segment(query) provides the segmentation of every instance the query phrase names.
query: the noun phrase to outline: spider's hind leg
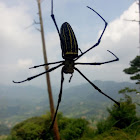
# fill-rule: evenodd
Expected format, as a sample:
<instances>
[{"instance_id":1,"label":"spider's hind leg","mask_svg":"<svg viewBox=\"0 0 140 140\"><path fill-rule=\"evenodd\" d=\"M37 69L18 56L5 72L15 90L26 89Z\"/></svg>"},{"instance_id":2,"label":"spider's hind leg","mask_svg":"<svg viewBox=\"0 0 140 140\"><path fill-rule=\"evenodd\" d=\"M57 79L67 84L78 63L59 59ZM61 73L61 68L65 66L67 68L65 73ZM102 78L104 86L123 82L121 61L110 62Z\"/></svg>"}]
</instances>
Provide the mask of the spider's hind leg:
<instances>
[{"instance_id":1,"label":"spider's hind leg","mask_svg":"<svg viewBox=\"0 0 140 140\"><path fill-rule=\"evenodd\" d=\"M79 75L83 75L81 76L88 81L95 89L108 98L114 102L119 106L120 106L120 103L116 101L112 98L103 92L100 90L102 89L100 89L94 84L84 75L80 72L82 71L80 71L76 68L73 68L81 74Z\"/></svg>"},{"instance_id":2,"label":"spider's hind leg","mask_svg":"<svg viewBox=\"0 0 140 140\"><path fill-rule=\"evenodd\" d=\"M64 79L64 74L63 69L62 67L61 74L61 83L60 90L59 94L58 101L55 113L51 124L50 129L52 129L55 121L58 110L60 102L61 102L62 92Z\"/></svg>"}]
</instances>

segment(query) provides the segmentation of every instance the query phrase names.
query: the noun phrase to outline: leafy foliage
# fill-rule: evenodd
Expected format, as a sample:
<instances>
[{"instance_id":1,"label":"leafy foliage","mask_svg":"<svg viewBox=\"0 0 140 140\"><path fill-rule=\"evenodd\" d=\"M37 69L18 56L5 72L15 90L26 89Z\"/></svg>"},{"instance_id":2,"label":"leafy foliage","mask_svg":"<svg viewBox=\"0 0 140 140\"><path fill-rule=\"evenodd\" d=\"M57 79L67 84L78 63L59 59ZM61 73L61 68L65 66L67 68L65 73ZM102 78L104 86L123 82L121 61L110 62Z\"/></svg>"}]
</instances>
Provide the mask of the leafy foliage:
<instances>
[{"instance_id":1,"label":"leafy foliage","mask_svg":"<svg viewBox=\"0 0 140 140\"><path fill-rule=\"evenodd\" d=\"M139 92L135 89L130 89L129 87L125 87L125 88L119 91L119 93L124 94L132 92L134 92L138 93Z\"/></svg>"},{"instance_id":2,"label":"leafy foliage","mask_svg":"<svg viewBox=\"0 0 140 140\"><path fill-rule=\"evenodd\" d=\"M125 99L126 101L121 102L120 107L119 107L115 105L110 109L108 109L108 111L110 115L108 119L110 119L108 120L114 123L113 126L121 129L124 128L128 127L130 124L136 121L137 121L136 112L136 105L132 103L132 100L130 96L126 96Z\"/></svg>"},{"instance_id":3,"label":"leafy foliage","mask_svg":"<svg viewBox=\"0 0 140 140\"><path fill-rule=\"evenodd\" d=\"M120 100L120 107L116 106L118 105L113 105L112 107L107 109L109 116L104 120L99 121L97 125L97 129L93 129L85 119L80 119L68 118L64 117L60 112L57 116L58 123L60 134L61 140L115 140L129 140L136 139L140 137L140 120L136 115L136 107L134 103L132 101L131 97L125 94L125 98ZM11 136L6 139L7 140L43 140L47 139L48 140L52 140L54 139L53 132L48 130L51 123L50 113L47 113L47 114L40 117L34 117L26 120L18 124L13 128L11 132Z\"/></svg>"},{"instance_id":4,"label":"leafy foliage","mask_svg":"<svg viewBox=\"0 0 140 140\"><path fill-rule=\"evenodd\" d=\"M12 136L16 136L18 138L16 139L23 140L30 140L32 139L37 140L38 137L40 139L44 137L45 126L44 125L46 120L44 118L40 117L34 117L29 119L25 121L23 121L23 122L16 125L12 130Z\"/></svg>"},{"instance_id":5,"label":"leafy foliage","mask_svg":"<svg viewBox=\"0 0 140 140\"><path fill-rule=\"evenodd\" d=\"M87 124L88 124L86 120L80 119L74 119L71 121L72 122L68 124L66 129L62 130L64 129L61 130L61 135L64 139L69 140L81 138L84 132L87 128Z\"/></svg>"},{"instance_id":6,"label":"leafy foliage","mask_svg":"<svg viewBox=\"0 0 140 140\"><path fill-rule=\"evenodd\" d=\"M136 56L136 58L130 62L130 67L125 69L124 70L125 73L127 74L134 75L129 78L132 80L138 80L137 83L138 84L140 84L140 73L139 75L140 69L140 56Z\"/></svg>"},{"instance_id":7,"label":"leafy foliage","mask_svg":"<svg viewBox=\"0 0 140 140\"><path fill-rule=\"evenodd\" d=\"M12 130L11 135L19 140L41 140L48 139L53 140L53 134L52 130L49 130L50 124L51 123L50 114L49 114L38 117L34 117L20 123L15 126ZM76 138L76 139L80 138L83 134L87 127L88 123L86 120L82 119L69 119L62 116L62 114L58 114L58 121L59 127L61 134L60 134L62 139L72 140Z\"/></svg>"},{"instance_id":8,"label":"leafy foliage","mask_svg":"<svg viewBox=\"0 0 140 140\"><path fill-rule=\"evenodd\" d=\"M25 86L21 87L19 86L13 87L5 86L4 89L1 85L0 88L0 121L4 123L5 125L13 127L16 124L26 119L34 116L38 116L42 114L47 110L45 109L49 109L49 103L47 94L45 89L40 89L35 87ZM107 98L103 96L96 91L88 84L83 84L78 86L77 86L69 88L70 89L65 90L65 94L63 96L63 100L62 104L60 108L64 115L71 118L78 118L83 117L90 121L93 116L94 116L94 120L97 121L101 119L102 117L106 117L107 115L106 106L107 106L112 102L107 102L110 101L105 99ZM122 95L118 94L118 90L122 89L123 87L127 86L131 88L135 88L137 85L131 83L123 82L119 83L111 81L94 81L94 83L102 89L107 94L115 99L119 99ZM56 103L58 99L58 96L54 96L54 102ZM54 93L58 93L57 89Z\"/></svg>"},{"instance_id":9,"label":"leafy foliage","mask_svg":"<svg viewBox=\"0 0 140 140\"><path fill-rule=\"evenodd\" d=\"M106 131L110 130L115 127L116 128L120 129L124 129L126 128L135 122L138 121L138 117L136 115L136 106L133 102L132 104L132 100L130 96L126 95L124 100L121 100L120 105L120 107L115 104L109 109L109 108L107 109L109 113L109 115L107 119L105 120L100 121L97 125L97 131L98 129L97 133L100 134Z\"/></svg>"}]
</instances>

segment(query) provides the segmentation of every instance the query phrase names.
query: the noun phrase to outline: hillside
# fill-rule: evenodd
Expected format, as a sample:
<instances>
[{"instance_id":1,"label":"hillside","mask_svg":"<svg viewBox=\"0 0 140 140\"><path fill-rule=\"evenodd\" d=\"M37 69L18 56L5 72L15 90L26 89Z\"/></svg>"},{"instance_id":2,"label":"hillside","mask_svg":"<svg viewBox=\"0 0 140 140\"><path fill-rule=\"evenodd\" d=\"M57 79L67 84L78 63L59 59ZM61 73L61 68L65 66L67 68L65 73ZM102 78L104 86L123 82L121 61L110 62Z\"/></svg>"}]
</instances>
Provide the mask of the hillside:
<instances>
[{"instance_id":1,"label":"hillside","mask_svg":"<svg viewBox=\"0 0 140 140\"><path fill-rule=\"evenodd\" d=\"M48 95L46 94L46 90L30 86L22 87L24 86L13 86L15 87L7 86L0 86L0 123L1 123L9 127L11 127L17 123L26 119L33 116L38 116L42 114L46 113L46 111L49 111L49 106ZM106 117L106 108L111 105L112 101L102 95L94 89L88 84L84 84L77 86L66 89L63 93L62 100L59 111L62 112L65 116L70 117L83 117L89 119L99 119L105 117ZM121 89L127 86L131 87L135 87L136 85L131 83L125 82L119 83L111 81L94 81L94 83L98 86L107 94L116 100L118 100L122 96L117 92ZM55 106L56 105L58 97L57 93L54 97Z\"/></svg>"}]
</instances>

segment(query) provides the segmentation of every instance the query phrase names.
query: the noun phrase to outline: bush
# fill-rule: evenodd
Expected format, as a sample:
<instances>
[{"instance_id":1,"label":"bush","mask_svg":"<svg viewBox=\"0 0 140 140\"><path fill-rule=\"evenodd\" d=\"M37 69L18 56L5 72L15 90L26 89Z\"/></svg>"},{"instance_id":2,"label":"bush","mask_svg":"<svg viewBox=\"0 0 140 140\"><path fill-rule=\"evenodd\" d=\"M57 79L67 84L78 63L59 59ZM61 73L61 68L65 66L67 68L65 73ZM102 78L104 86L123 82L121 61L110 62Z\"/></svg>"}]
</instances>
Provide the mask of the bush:
<instances>
[{"instance_id":1,"label":"bush","mask_svg":"<svg viewBox=\"0 0 140 140\"><path fill-rule=\"evenodd\" d=\"M130 124L138 120L136 114L136 106L133 102L132 104L132 100L130 96L125 96L125 101L124 101L120 103L120 107L119 107L116 105L115 105L110 109L108 109L108 111L110 115L108 119L110 121L114 123L113 126L116 127L120 128L120 129L128 127Z\"/></svg>"},{"instance_id":2,"label":"bush","mask_svg":"<svg viewBox=\"0 0 140 140\"><path fill-rule=\"evenodd\" d=\"M13 128L11 132L11 136L15 138L15 136L17 140L44 140L46 139L53 140L53 131L49 129L51 122L50 114L48 115L44 115L40 117L34 117L26 120L18 124L14 127ZM58 119L58 123L60 134L62 140L72 140L80 138L83 135L87 128L88 123L86 120L82 119L70 119L65 117L64 118L62 114L58 113L57 118Z\"/></svg>"},{"instance_id":3,"label":"bush","mask_svg":"<svg viewBox=\"0 0 140 140\"><path fill-rule=\"evenodd\" d=\"M97 133L100 134L105 132L106 131L110 130L112 127L112 123L110 121L106 120L102 120L98 122L97 125Z\"/></svg>"},{"instance_id":4,"label":"bush","mask_svg":"<svg viewBox=\"0 0 140 140\"><path fill-rule=\"evenodd\" d=\"M70 140L74 140L82 137L82 136L87 128L87 126L88 122L86 120L82 119L74 119L70 121L72 122L68 124L66 129L62 130L61 131L61 135L62 139Z\"/></svg>"},{"instance_id":5,"label":"bush","mask_svg":"<svg viewBox=\"0 0 140 140\"><path fill-rule=\"evenodd\" d=\"M46 133L49 132L49 125L45 125L48 124L50 124L50 119L48 120L46 116L46 118L44 117L34 117L29 119L28 119L18 124L14 127L13 128L11 132L11 134L12 136L17 138L19 140L41 140L49 138L47 139L49 139L53 137L52 133Z\"/></svg>"},{"instance_id":6,"label":"bush","mask_svg":"<svg viewBox=\"0 0 140 140\"><path fill-rule=\"evenodd\" d=\"M130 96L126 95L124 100L121 100L120 105L120 107L115 104L109 109L108 107L107 111L109 112L109 115L107 119L105 120L101 120L103 121L98 122L97 127L97 134L100 134L110 130L114 127L119 128L117 129L122 129L126 128L132 124L133 123L137 121L138 119L136 115L136 106L133 102L132 104L132 100Z\"/></svg>"}]
</instances>

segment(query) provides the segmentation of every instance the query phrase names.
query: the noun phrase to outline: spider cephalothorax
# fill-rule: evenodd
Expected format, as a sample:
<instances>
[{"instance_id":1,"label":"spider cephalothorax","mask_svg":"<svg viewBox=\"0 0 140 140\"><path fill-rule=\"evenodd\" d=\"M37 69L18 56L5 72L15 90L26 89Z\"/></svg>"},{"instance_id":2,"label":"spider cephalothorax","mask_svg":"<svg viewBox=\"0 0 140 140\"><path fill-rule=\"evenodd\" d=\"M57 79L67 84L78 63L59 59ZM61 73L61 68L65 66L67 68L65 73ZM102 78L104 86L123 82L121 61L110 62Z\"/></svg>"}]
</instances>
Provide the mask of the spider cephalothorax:
<instances>
[{"instance_id":1,"label":"spider cephalothorax","mask_svg":"<svg viewBox=\"0 0 140 140\"><path fill-rule=\"evenodd\" d=\"M52 122L51 127L52 128L56 117L60 102L61 102L62 93L64 78L64 73L67 74L73 74L74 70L75 70L86 80L90 83L92 87L108 98L113 101L118 105L120 105L120 103L116 101L112 98L106 94L92 82L78 69L74 66L77 65L100 65L109 63L114 62L119 60L119 59L115 54L108 50L108 52L114 56L116 58L114 59L109 61L99 62L90 63L86 63L74 62L77 60L85 54L100 44L102 37L106 29L107 25L107 23L103 17L93 9L89 7L88 8L94 12L104 21L105 25L103 30L97 42L98 43L96 43L88 49L86 51L82 52L80 48L78 48L78 46L76 38L72 28L69 23L65 22L62 25L60 31L57 25L53 12L53 0L52 1L51 16L57 30L60 40L61 47L62 53L62 58L65 59L61 61L44 64L32 67L32 68L36 68L41 66L45 66L59 63L60 64L54 67L53 67L46 71L36 75L28 78L25 80L18 82L12 81L15 83L21 83L27 81L29 81L35 78L44 74L52 71L62 66L63 66L61 72L61 83L60 90L59 94L58 101L55 114ZM78 54L78 50L80 50L81 54L79 56Z\"/></svg>"},{"instance_id":2,"label":"spider cephalothorax","mask_svg":"<svg viewBox=\"0 0 140 140\"><path fill-rule=\"evenodd\" d=\"M71 59L65 59L64 66L63 65L63 70L65 74L73 74L74 70L74 61Z\"/></svg>"}]
</instances>

